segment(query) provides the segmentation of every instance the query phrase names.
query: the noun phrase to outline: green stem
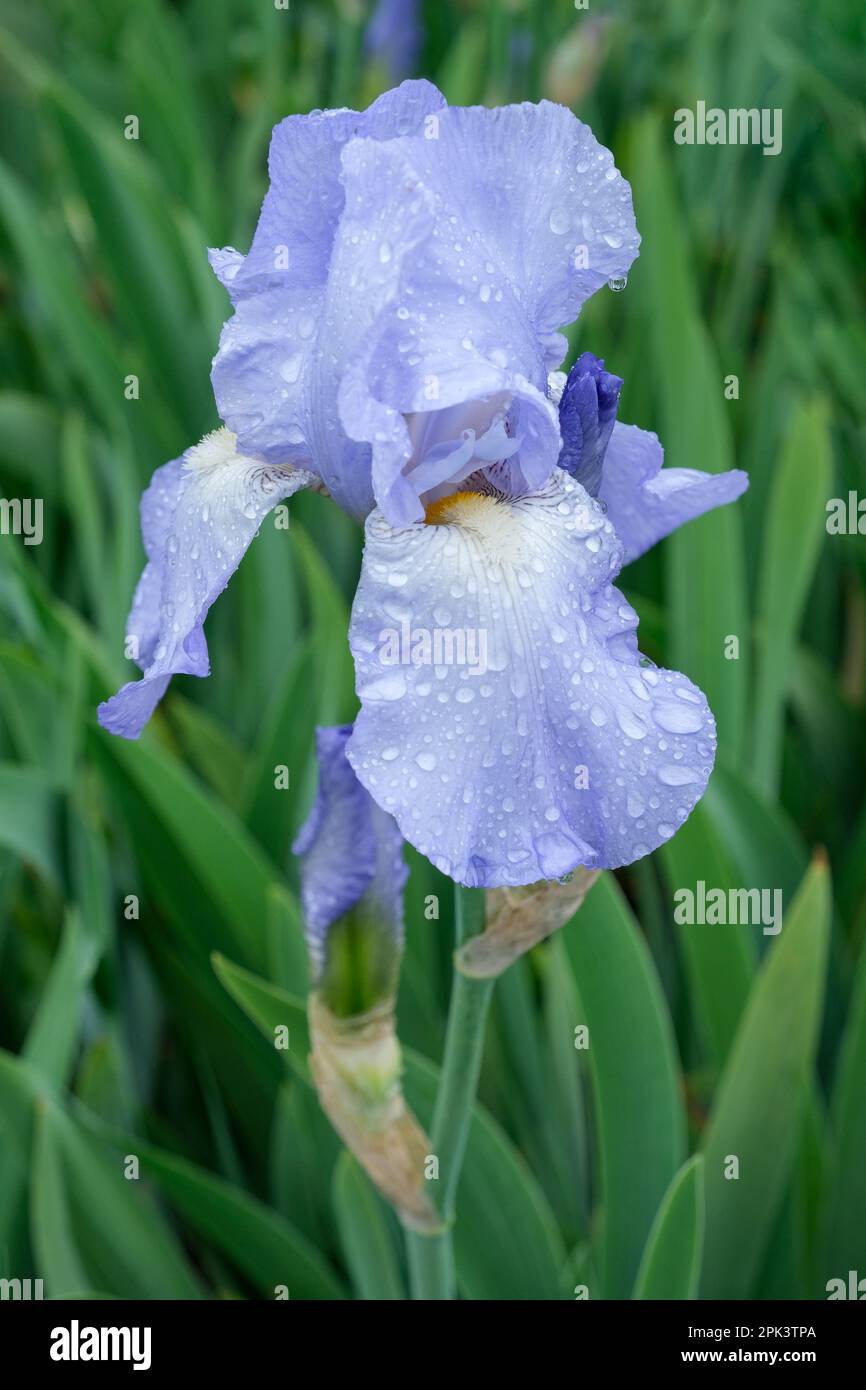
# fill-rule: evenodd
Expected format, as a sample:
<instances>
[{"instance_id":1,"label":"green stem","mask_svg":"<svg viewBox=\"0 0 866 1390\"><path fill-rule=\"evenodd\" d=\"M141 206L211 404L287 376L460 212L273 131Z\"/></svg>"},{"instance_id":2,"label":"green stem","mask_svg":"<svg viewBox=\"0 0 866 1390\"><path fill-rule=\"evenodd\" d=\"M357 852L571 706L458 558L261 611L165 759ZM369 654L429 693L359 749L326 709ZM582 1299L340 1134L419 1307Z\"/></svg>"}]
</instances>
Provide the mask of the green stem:
<instances>
[{"instance_id":1,"label":"green stem","mask_svg":"<svg viewBox=\"0 0 866 1390\"><path fill-rule=\"evenodd\" d=\"M433 1235L407 1233L413 1299L446 1300L456 1296L451 1231L455 1217L457 1189L471 1122L471 1114L481 1066L487 1013L494 981L468 978L455 969L449 1008L444 1055L431 1132L432 1153L438 1158L440 1176L437 1203L443 1219L443 1232ZM484 929L485 904L483 890L455 887L456 946Z\"/></svg>"},{"instance_id":2,"label":"green stem","mask_svg":"<svg viewBox=\"0 0 866 1390\"><path fill-rule=\"evenodd\" d=\"M449 1230L438 1234L428 1235L407 1231L406 1236L411 1291L413 1300L434 1301L449 1301L453 1296L454 1274L452 1244Z\"/></svg>"}]
</instances>

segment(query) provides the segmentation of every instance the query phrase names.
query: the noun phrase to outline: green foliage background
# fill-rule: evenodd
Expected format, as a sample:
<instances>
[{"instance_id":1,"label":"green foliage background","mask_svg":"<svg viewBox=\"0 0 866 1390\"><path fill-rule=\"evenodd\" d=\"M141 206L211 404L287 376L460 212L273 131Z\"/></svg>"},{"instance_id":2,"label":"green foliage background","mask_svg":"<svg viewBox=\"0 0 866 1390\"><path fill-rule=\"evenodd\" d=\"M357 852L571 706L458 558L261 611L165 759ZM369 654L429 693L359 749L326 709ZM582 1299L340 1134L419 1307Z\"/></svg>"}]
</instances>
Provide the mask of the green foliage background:
<instances>
[{"instance_id":1,"label":"green foliage background","mask_svg":"<svg viewBox=\"0 0 866 1390\"><path fill-rule=\"evenodd\" d=\"M269 128L286 112L369 101L390 79L361 53L362 0L293 0L287 13L266 0L1 0L0 495L45 498L45 543L0 542L0 1277L43 1277L48 1296L227 1297L405 1298L407 1276L398 1226L321 1117L305 1072L305 962L288 846L312 795L311 730L354 714L352 673L344 635L361 550L358 529L318 496L296 498L289 535L267 525L207 624L214 674L208 683L178 679L143 741L132 746L97 731L94 706L129 675L122 653L123 624L141 564L137 497L154 468L216 425L208 369L228 303L206 265L205 245L248 244L264 188ZM632 183L643 248L624 294L597 294L571 337L626 379L620 417L658 431L671 465L748 468L752 487L743 502L692 524L625 574L647 655L685 670L711 695L722 746L708 796L663 852L599 883L575 923L503 977L496 992L455 1237L460 1288L466 1298L568 1298L584 1283L593 1297L823 1297L828 1278L866 1271L866 815L864 811L864 538L826 535L826 500L863 487L863 9L858 0L622 0L577 13L569 0L431 0L421 67L457 104L558 96L588 120ZM400 1013L410 1097L424 1119L431 1109L449 989L452 924L449 884L413 856ZM676 927L673 888L706 884L784 889L786 926L776 939L748 927ZM674 145L673 110L696 104L784 108L783 152ZM290 767L292 792L274 791L274 764ZM274 1024L289 1024L289 1053L273 1048ZM142 1180L124 1180L123 1156L139 1156ZM443 905L438 923L423 918L428 893ZM139 141L122 137L127 114L140 117ZM578 1024L590 1024L590 1050L573 1047ZM128 373L140 377L140 400L123 397ZM740 637L739 660L722 658L728 634ZM740 1157L739 1181L722 1177L729 1154ZM723 396L727 375L739 376L739 400Z\"/></svg>"}]
</instances>

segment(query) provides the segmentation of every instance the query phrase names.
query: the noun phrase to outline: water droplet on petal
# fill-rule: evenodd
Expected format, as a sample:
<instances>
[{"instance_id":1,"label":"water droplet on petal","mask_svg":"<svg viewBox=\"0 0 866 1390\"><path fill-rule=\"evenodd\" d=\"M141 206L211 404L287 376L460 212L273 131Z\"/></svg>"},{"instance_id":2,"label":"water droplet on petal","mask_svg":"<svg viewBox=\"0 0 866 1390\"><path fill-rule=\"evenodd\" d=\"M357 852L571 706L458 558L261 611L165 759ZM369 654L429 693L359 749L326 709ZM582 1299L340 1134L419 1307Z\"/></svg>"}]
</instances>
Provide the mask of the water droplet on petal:
<instances>
[{"instance_id":1,"label":"water droplet on petal","mask_svg":"<svg viewBox=\"0 0 866 1390\"><path fill-rule=\"evenodd\" d=\"M631 739L640 740L647 735L647 727L641 719L631 710L625 706L616 706L616 716L619 726L624 734Z\"/></svg>"},{"instance_id":2,"label":"water droplet on petal","mask_svg":"<svg viewBox=\"0 0 866 1390\"><path fill-rule=\"evenodd\" d=\"M670 701L657 701L653 708L653 716L659 727L670 733L676 734L695 733L704 727L704 717L701 709L697 707L690 707Z\"/></svg>"},{"instance_id":3,"label":"water droplet on petal","mask_svg":"<svg viewBox=\"0 0 866 1390\"><path fill-rule=\"evenodd\" d=\"M293 384L297 382L299 377L303 360L303 354L297 351L288 358L284 360L279 369L281 377L289 384Z\"/></svg>"},{"instance_id":4,"label":"water droplet on petal","mask_svg":"<svg viewBox=\"0 0 866 1390\"><path fill-rule=\"evenodd\" d=\"M358 691L359 698L375 701L379 700L390 701L401 699L406 691L406 683L404 674L400 671L395 671L386 674L371 682Z\"/></svg>"},{"instance_id":5,"label":"water droplet on petal","mask_svg":"<svg viewBox=\"0 0 866 1390\"><path fill-rule=\"evenodd\" d=\"M700 780L700 774L694 769L688 766L682 765L666 764L659 768L657 774L660 781L669 786L677 786L695 783Z\"/></svg>"}]
</instances>

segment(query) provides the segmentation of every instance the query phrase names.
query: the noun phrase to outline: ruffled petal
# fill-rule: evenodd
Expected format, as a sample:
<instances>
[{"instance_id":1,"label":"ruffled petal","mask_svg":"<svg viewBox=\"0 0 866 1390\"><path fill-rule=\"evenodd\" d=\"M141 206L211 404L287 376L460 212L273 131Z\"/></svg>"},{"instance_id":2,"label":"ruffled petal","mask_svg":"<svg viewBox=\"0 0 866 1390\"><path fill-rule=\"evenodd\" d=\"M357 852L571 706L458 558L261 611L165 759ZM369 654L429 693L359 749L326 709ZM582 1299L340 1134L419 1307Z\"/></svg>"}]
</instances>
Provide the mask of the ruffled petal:
<instances>
[{"instance_id":1,"label":"ruffled petal","mask_svg":"<svg viewBox=\"0 0 866 1390\"><path fill-rule=\"evenodd\" d=\"M339 162L344 144L359 135L381 142L421 131L426 118L444 107L444 97L430 81L419 80L406 82L382 95L363 113L344 108L286 117L273 130L268 160L269 184L250 250L231 275L227 285L234 302L265 289L284 286L320 286L326 281L335 232L346 203ZM217 254L216 273L224 269L219 257L239 255L229 249Z\"/></svg>"},{"instance_id":2,"label":"ruffled petal","mask_svg":"<svg viewBox=\"0 0 866 1390\"><path fill-rule=\"evenodd\" d=\"M302 858L302 902L307 942L317 977L324 968L328 928L362 902L379 928L386 929L396 947L403 944L403 893L408 873L403 857L403 839L392 817L384 813L359 782L344 752L353 726L347 725L316 730L316 748L319 767L319 782L316 800L308 819L295 841L293 852Z\"/></svg>"},{"instance_id":3,"label":"ruffled petal","mask_svg":"<svg viewBox=\"0 0 866 1390\"><path fill-rule=\"evenodd\" d=\"M237 436L242 450L271 463L313 468L310 419L311 397L315 382L315 337L324 295L323 287L279 287L266 288L239 301L233 317L224 325L212 372L212 382L218 410Z\"/></svg>"},{"instance_id":4,"label":"ruffled petal","mask_svg":"<svg viewBox=\"0 0 866 1390\"><path fill-rule=\"evenodd\" d=\"M236 313L224 326L211 377L220 415L237 435L240 449L272 462L311 465L314 455L311 416L322 407L322 394L317 388L315 368L322 360L319 338L327 280L335 234L346 204L340 158L345 143L360 134L379 141L419 131L427 117L440 109L445 99L430 82L415 80L384 94L364 113L342 110L287 117L274 129L269 158L270 185L248 256L228 248L210 252L211 266L230 294ZM369 480L358 496L370 498Z\"/></svg>"},{"instance_id":5,"label":"ruffled petal","mask_svg":"<svg viewBox=\"0 0 866 1390\"><path fill-rule=\"evenodd\" d=\"M639 246L629 189L592 133L563 108L545 103L496 109L448 108L438 114L433 138L416 137L379 144L361 139L345 148L346 212L337 234L328 290L328 305L362 303L370 326L339 382L340 419L348 437L371 445L373 490L378 505L395 526L419 519L425 509L411 478L423 461L409 435L408 416L451 413L458 404L471 411L506 394L519 399L531 435L508 470L514 488L538 486L550 476L558 456L544 416L548 369L562 358L565 343L557 329L575 317L584 299L609 278L626 272ZM337 498L342 481L324 475ZM326 360L341 361L338 350L323 353ZM346 477L342 459L328 465ZM550 171L539 189L538 167ZM608 424L606 400L602 410L602 433ZM332 314L341 325L346 315Z\"/></svg>"},{"instance_id":6,"label":"ruffled petal","mask_svg":"<svg viewBox=\"0 0 866 1390\"><path fill-rule=\"evenodd\" d=\"M110 732L132 739L137 738L164 693L172 674L209 675L209 659L202 625L210 607L229 581L269 510L301 488L317 483L309 472L273 467L235 452L235 437L224 428L207 436L182 457L157 470L141 501L142 533L148 561L136 591L127 629L127 644L132 646L145 678L127 684L99 708L99 723Z\"/></svg>"},{"instance_id":7,"label":"ruffled petal","mask_svg":"<svg viewBox=\"0 0 866 1390\"><path fill-rule=\"evenodd\" d=\"M560 428L563 444L558 465L581 483L592 496L597 496L601 482L604 458L615 423L622 379L604 370L604 362L589 352L584 352L569 372L559 403Z\"/></svg>"},{"instance_id":8,"label":"ruffled petal","mask_svg":"<svg viewBox=\"0 0 866 1390\"><path fill-rule=\"evenodd\" d=\"M686 677L643 663L636 644L637 616L611 582L619 570L623 551L601 506L559 469L540 493L519 498L464 492L437 505L435 523L392 528L378 509L367 519L364 561L350 631L361 708L347 752L358 776L383 809L394 816L405 838L450 876L470 886L518 885L562 876L579 865L613 868L640 858L674 833L703 793L714 759L715 726L704 697Z\"/></svg>"},{"instance_id":9,"label":"ruffled petal","mask_svg":"<svg viewBox=\"0 0 866 1390\"><path fill-rule=\"evenodd\" d=\"M490 427L503 392L513 399L526 382L518 406L528 438L506 473L517 486L534 486L550 475L560 451L550 446L559 424L545 420L547 370L562 358L566 342L558 330L575 317L584 299L608 279L625 273L639 247L628 186L613 166L612 157L568 110L546 103L500 108L436 108L430 87L408 83L361 117L343 111L290 128L271 154L272 185L250 254L242 264L230 250L214 256L214 266L234 296L238 311L224 331L214 369L214 386L221 412L246 448L271 461L314 467L342 507L364 517L375 499L395 525L424 513L408 474L424 461L411 447L411 415L490 406ZM274 247L290 254L290 273L274 271ZM334 190L336 151L341 151L342 183ZM456 438L438 432L436 448Z\"/></svg>"},{"instance_id":10,"label":"ruffled petal","mask_svg":"<svg viewBox=\"0 0 866 1390\"><path fill-rule=\"evenodd\" d=\"M418 159L419 173L453 213L443 234L460 243L455 255L465 255L468 267L481 271L474 292L480 295L486 282L493 295L509 292L517 298L545 349L547 369L557 368L566 348L558 330L575 320L584 301L610 279L626 275L638 252L639 243L629 186L615 167L611 153L597 141L591 130L564 107L544 101L497 107L447 107L438 117L438 139L426 141Z\"/></svg>"},{"instance_id":11,"label":"ruffled petal","mask_svg":"<svg viewBox=\"0 0 866 1390\"><path fill-rule=\"evenodd\" d=\"M559 452L558 416L547 396L542 344L516 293L503 275L498 279L482 245L473 243L472 228L461 222L455 232L456 215L419 172L427 156L423 147L437 141L405 140L379 145L369 141L352 141L344 153L348 209L338 232L329 282L327 320L348 328L348 342L357 346L338 381L339 425L350 440L370 446L372 488L379 506L395 525L423 517L431 456L439 462L449 453L443 446L462 442L468 430L488 443L475 453L476 468L509 460L508 475L515 490L539 485L550 475ZM320 458L329 460L322 473L332 494L342 501L349 472L333 429L329 439L321 438ZM490 439L500 416L511 438L520 440L519 451L508 445L497 459L491 456ZM467 475L457 449L451 449L458 471L440 474L440 484L457 483ZM342 359L336 347L324 358L338 364ZM359 340L352 331L354 323L366 328Z\"/></svg>"},{"instance_id":12,"label":"ruffled petal","mask_svg":"<svg viewBox=\"0 0 866 1390\"><path fill-rule=\"evenodd\" d=\"M748 487L748 475L739 469L711 475L694 469L678 468L662 469L663 451L656 434L618 423L614 427L604 461L599 498L607 507L608 515L625 550L625 563L630 563L678 527L716 507L735 501Z\"/></svg>"}]
</instances>

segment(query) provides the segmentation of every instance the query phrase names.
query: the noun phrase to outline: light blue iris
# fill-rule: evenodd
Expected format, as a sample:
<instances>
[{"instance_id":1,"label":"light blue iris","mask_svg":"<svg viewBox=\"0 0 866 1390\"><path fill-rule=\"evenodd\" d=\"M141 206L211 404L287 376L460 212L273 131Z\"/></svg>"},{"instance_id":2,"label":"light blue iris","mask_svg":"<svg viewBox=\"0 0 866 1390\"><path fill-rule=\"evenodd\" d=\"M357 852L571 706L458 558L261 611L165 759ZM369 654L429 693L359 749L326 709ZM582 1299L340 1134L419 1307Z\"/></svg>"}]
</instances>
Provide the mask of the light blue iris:
<instances>
[{"instance_id":1,"label":"light blue iris","mask_svg":"<svg viewBox=\"0 0 866 1390\"><path fill-rule=\"evenodd\" d=\"M213 384L224 430L222 444L159 472L142 508L148 563L130 620L146 676L102 706L101 719L112 731L135 738L174 672L207 674L203 616L237 565L269 506L301 486L319 485L366 526L365 555L350 631L361 709L346 751L360 781L408 840L454 878L470 885L520 884L561 875L579 864L608 868L637 859L673 834L703 793L714 757L716 731L703 695L682 675L648 667L637 652L636 615L613 585L620 568L685 521L742 493L745 476L664 468L656 436L615 422L620 382L586 352L566 379L556 372L567 350L562 331L594 290L626 273L639 248L629 188L589 129L563 108L545 102L494 109L448 107L433 85L419 80L387 93L364 113L341 111L290 117L275 128L270 155L271 183L249 253L213 251L210 260L235 305L214 361Z\"/></svg>"}]
</instances>

